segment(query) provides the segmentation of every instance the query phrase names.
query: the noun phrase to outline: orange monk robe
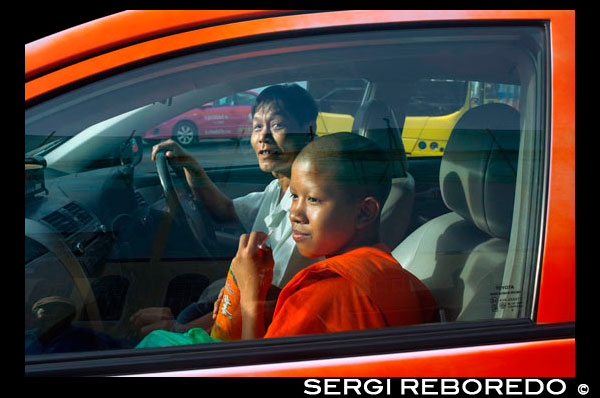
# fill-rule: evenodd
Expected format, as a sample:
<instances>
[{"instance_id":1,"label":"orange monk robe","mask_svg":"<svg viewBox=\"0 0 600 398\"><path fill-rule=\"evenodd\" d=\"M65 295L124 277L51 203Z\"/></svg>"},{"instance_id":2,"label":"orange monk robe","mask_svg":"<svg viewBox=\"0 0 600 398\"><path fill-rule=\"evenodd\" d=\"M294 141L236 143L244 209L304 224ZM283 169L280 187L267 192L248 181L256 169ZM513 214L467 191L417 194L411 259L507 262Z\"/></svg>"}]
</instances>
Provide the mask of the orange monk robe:
<instances>
[{"instance_id":1,"label":"orange monk robe","mask_svg":"<svg viewBox=\"0 0 600 398\"><path fill-rule=\"evenodd\" d=\"M272 321L264 337L275 337L388 327L433 322L436 309L435 300L429 291L417 278L407 271L393 258L385 245L381 244L374 247L362 247L311 265L300 272L286 285L279 296Z\"/></svg>"}]
</instances>

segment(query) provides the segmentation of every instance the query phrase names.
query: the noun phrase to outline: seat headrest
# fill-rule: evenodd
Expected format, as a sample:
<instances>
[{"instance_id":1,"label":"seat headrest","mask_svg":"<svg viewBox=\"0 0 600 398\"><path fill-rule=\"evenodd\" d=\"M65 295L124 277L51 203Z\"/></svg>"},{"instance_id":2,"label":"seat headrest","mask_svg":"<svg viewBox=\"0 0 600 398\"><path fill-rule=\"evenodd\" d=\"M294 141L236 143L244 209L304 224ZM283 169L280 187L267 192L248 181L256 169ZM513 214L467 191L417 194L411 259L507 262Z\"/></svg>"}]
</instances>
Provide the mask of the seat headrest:
<instances>
[{"instance_id":1,"label":"seat headrest","mask_svg":"<svg viewBox=\"0 0 600 398\"><path fill-rule=\"evenodd\" d=\"M520 135L520 113L508 105L497 103L491 103L471 109L465 113L455 126L445 149L440 169L440 186L443 199L447 207L473 223L481 230L497 238L508 239L511 226L515 191Z\"/></svg>"},{"instance_id":2,"label":"seat headrest","mask_svg":"<svg viewBox=\"0 0 600 398\"><path fill-rule=\"evenodd\" d=\"M401 137L401 129L391 108L381 100L371 100L360 107L355 118L352 129L353 132L368 138L373 141L389 154L392 163L393 177L406 177L407 171L406 155Z\"/></svg>"}]
</instances>

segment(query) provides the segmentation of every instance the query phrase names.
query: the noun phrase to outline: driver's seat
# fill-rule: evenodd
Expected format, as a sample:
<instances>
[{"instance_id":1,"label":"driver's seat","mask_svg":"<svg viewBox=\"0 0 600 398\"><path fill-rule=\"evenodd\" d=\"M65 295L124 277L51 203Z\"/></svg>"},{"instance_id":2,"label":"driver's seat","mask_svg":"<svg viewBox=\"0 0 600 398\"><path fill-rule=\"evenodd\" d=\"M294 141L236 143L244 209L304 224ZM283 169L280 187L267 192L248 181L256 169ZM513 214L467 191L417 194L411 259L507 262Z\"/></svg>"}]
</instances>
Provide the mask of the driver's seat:
<instances>
[{"instance_id":1,"label":"driver's seat","mask_svg":"<svg viewBox=\"0 0 600 398\"><path fill-rule=\"evenodd\" d=\"M373 141L389 154L392 168L392 187L387 199L383 206L381 213L380 235L383 242L391 249L400 243L405 235L410 223L415 194L415 183L413 178L407 171L407 160L401 136L401 128L391 107L381 100L370 100L359 109L354 120L352 131Z\"/></svg>"}]
</instances>

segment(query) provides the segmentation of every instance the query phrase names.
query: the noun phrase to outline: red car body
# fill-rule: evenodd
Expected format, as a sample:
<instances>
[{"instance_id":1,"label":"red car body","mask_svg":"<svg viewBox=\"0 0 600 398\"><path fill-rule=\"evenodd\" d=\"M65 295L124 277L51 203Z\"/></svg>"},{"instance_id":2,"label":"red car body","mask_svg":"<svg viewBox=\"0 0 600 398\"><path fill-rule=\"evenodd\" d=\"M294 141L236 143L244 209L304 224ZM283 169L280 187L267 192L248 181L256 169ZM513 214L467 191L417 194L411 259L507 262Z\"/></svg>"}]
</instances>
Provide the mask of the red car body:
<instances>
[{"instance_id":1,"label":"red car body","mask_svg":"<svg viewBox=\"0 0 600 398\"><path fill-rule=\"evenodd\" d=\"M224 45L235 40L248 41L265 35L292 32L392 24L438 23L452 21L548 21L550 40L548 51L551 66L548 121L550 126L551 144L549 150L548 193L542 226L543 250L540 254L541 275L539 279L532 322L539 327L575 327L575 107L575 11L514 10L390 11L336 11L315 13L264 11L127 11L91 22L26 45L25 50L25 102L26 108L66 91L102 74L139 63L150 62L156 56L176 53L204 46ZM192 369L163 373L164 369L155 370L162 375L211 376L370 376L481 376L564 377L575 376L575 340L574 331L527 341L471 344L449 349L430 347L422 350L350 357L322 358L289 361L280 357L271 364L228 367L224 365L210 369ZM223 120L223 125L199 124L198 136L238 137L246 133L227 130L224 115L236 115L240 120L249 118L247 107L231 107L226 112L207 110L192 111L159 125L156 130L147 132L146 138L166 138L171 136L173 128L179 118L200 116L213 122Z\"/></svg>"},{"instance_id":2,"label":"red car body","mask_svg":"<svg viewBox=\"0 0 600 398\"><path fill-rule=\"evenodd\" d=\"M147 140L162 140L172 138L184 146L190 145L204 139L210 138L225 139L240 139L249 137L251 133L251 105L258 94L250 91L245 93L248 97L238 101L239 94L224 98L218 101L205 104L166 121L147 131L143 138Z\"/></svg>"}]
</instances>

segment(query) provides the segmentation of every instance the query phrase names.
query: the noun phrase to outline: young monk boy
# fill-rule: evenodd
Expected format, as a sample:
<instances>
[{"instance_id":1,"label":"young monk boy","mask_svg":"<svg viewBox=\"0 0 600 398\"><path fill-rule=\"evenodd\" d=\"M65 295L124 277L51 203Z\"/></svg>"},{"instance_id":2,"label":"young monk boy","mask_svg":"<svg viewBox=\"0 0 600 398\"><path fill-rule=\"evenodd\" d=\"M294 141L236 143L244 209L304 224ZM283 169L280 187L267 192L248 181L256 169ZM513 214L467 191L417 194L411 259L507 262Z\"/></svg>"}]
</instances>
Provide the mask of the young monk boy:
<instances>
[{"instance_id":1,"label":"young monk boy","mask_svg":"<svg viewBox=\"0 0 600 398\"><path fill-rule=\"evenodd\" d=\"M273 260L269 251L257 248L265 238L265 233L257 232L242 236L237 254L232 263L232 270L236 277L240 293L240 304L242 319L242 339L321 333L404 325L430 322L434 320L435 302L427 288L392 257L388 248L380 242L379 231L380 211L389 192L391 182L386 155L372 141L352 133L340 133L322 137L305 147L293 163L290 187L292 202L290 213L294 239L300 254L310 258L326 257L300 272L284 287L279 296L271 324L265 329L263 304L272 278Z\"/></svg>"},{"instance_id":2,"label":"young monk boy","mask_svg":"<svg viewBox=\"0 0 600 398\"><path fill-rule=\"evenodd\" d=\"M279 295L271 323L265 321L265 300L272 281L274 262L270 248L259 248L268 235L257 231L241 236L238 251L230 266L238 289L229 300L238 303L229 328L238 328L241 320L241 339L249 339L333 332L433 322L436 303L427 288L392 257L388 248L380 242L379 231L380 210L389 192L391 183L386 155L369 139L350 133L339 133L322 137L306 146L297 157L292 166L290 189L292 200L290 215L294 240L300 253L307 258L326 258L297 273L285 286ZM154 331L138 347L169 345L164 339L179 337L174 332ZM214 341L201 329L195 328L183 336L187 342L175 344L191 344ZM159 332L163 341L155 342L152 337Z\"/></svg>"}]
</instances>

